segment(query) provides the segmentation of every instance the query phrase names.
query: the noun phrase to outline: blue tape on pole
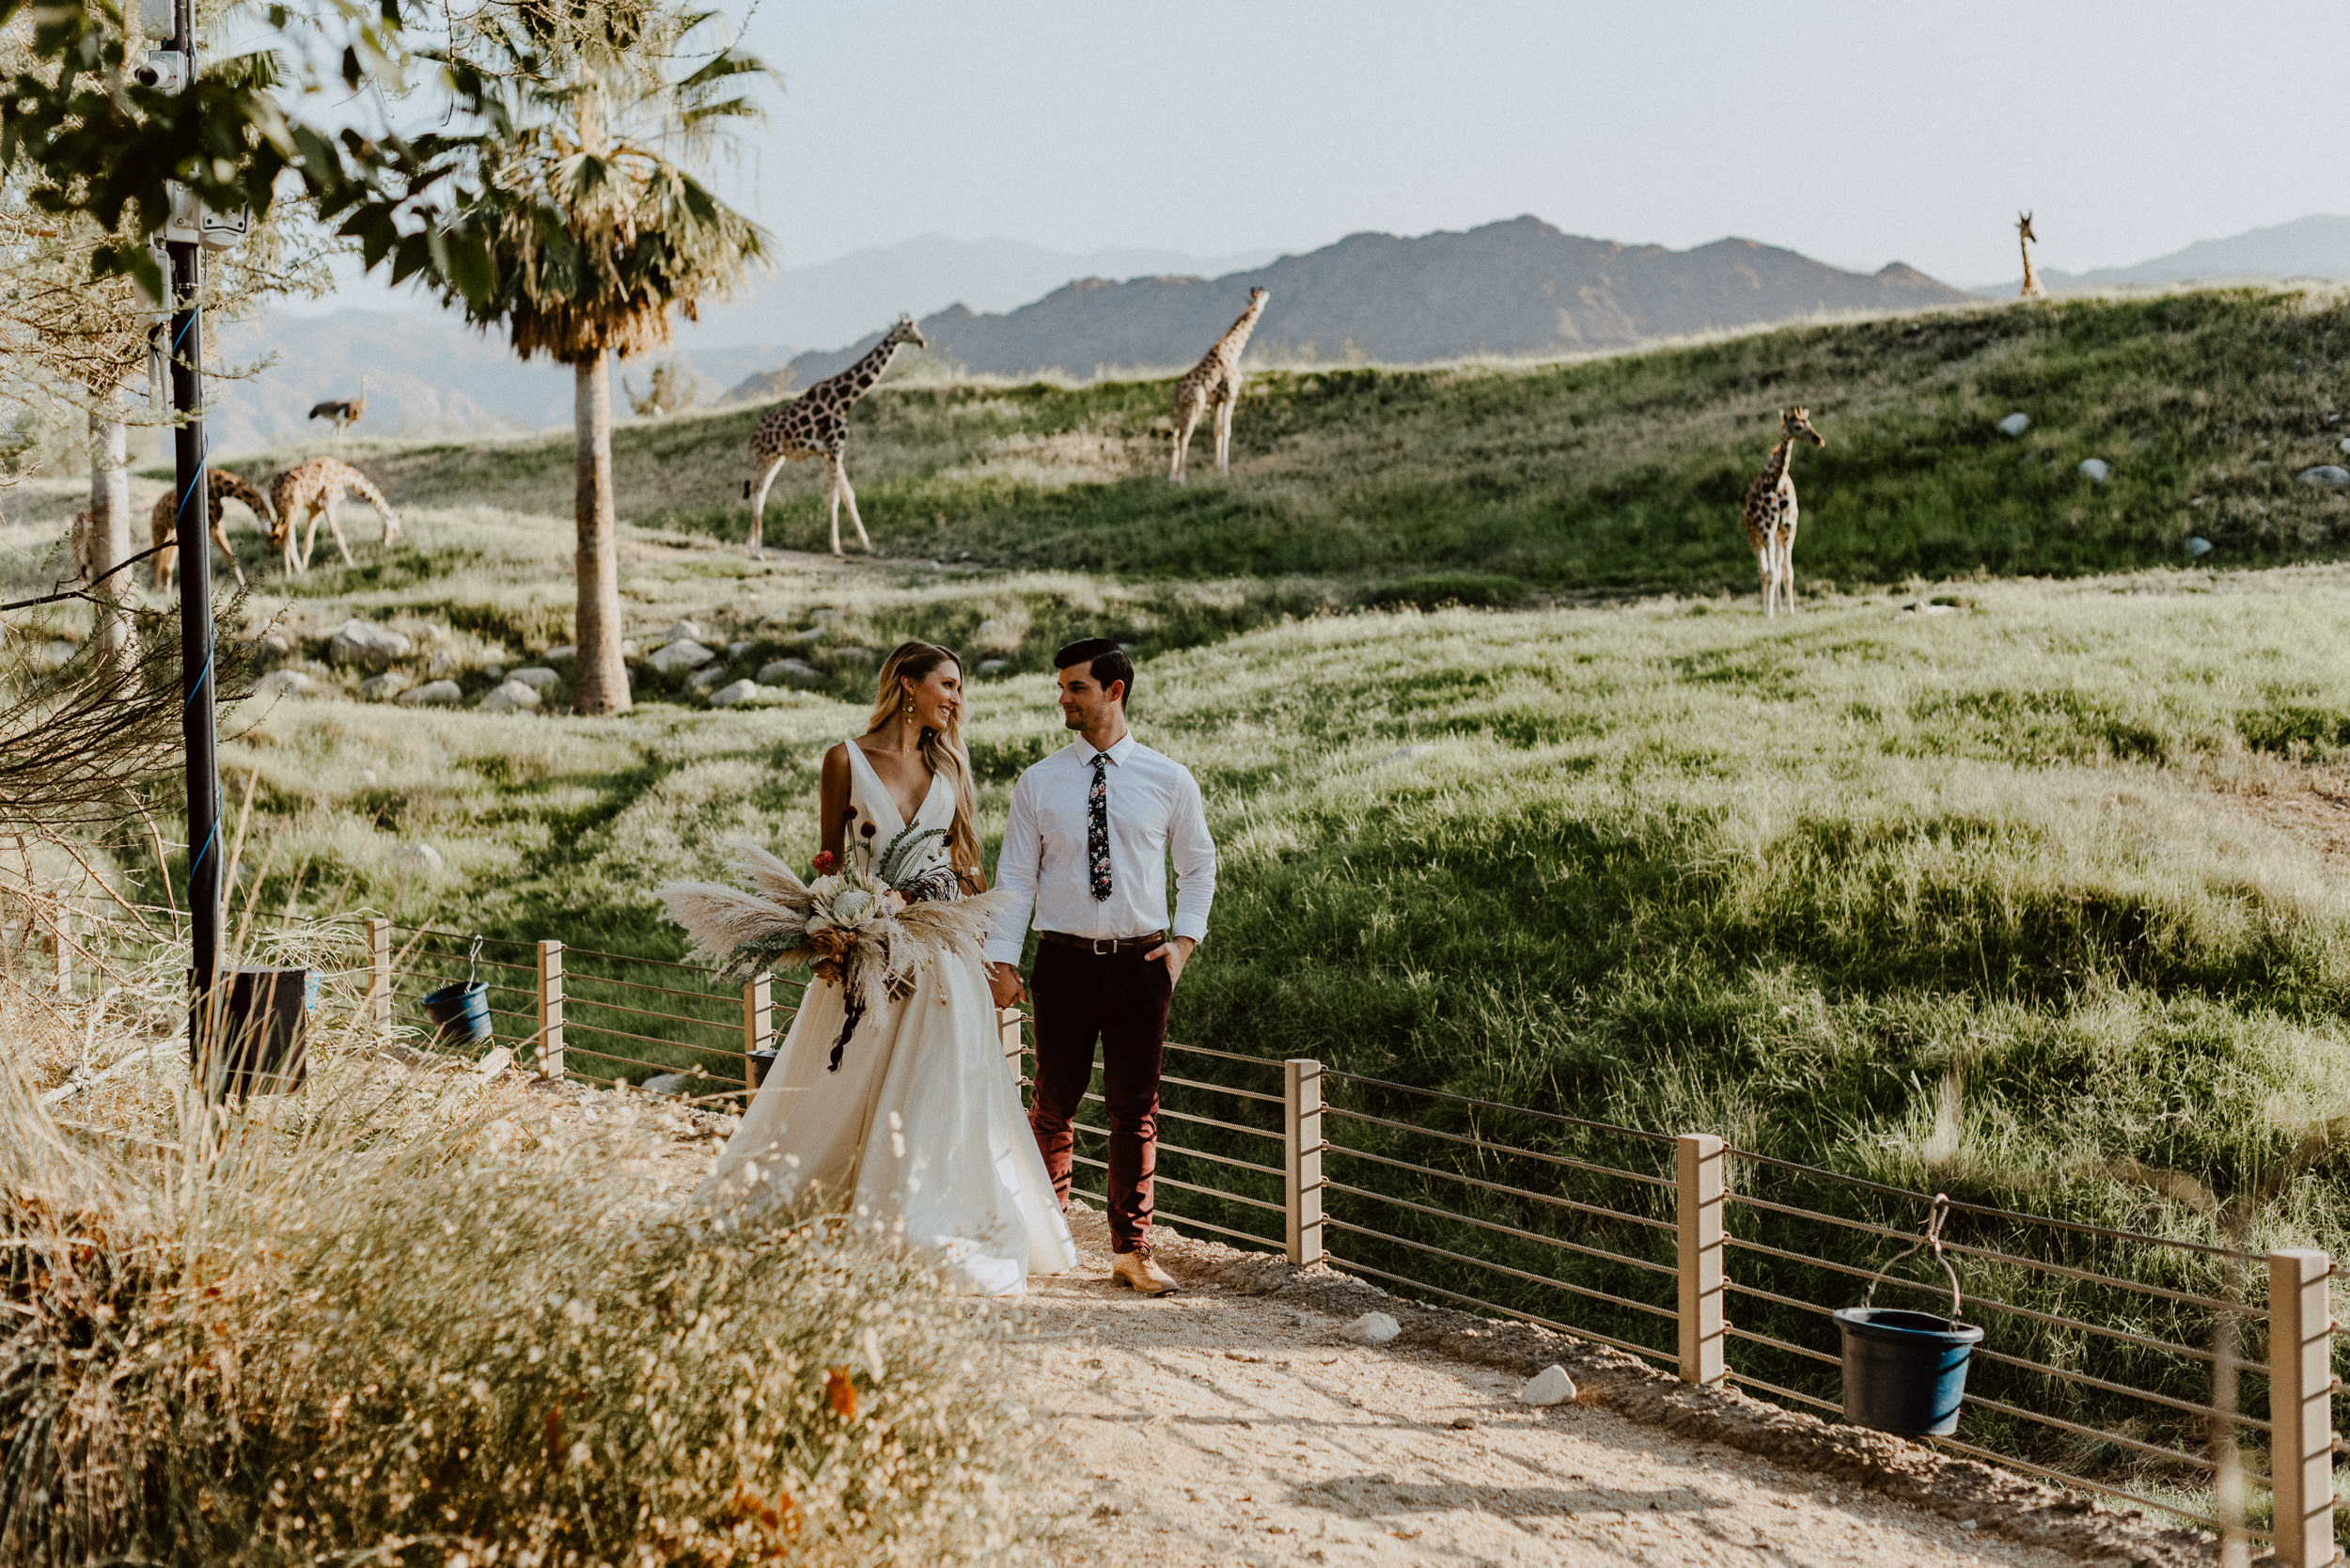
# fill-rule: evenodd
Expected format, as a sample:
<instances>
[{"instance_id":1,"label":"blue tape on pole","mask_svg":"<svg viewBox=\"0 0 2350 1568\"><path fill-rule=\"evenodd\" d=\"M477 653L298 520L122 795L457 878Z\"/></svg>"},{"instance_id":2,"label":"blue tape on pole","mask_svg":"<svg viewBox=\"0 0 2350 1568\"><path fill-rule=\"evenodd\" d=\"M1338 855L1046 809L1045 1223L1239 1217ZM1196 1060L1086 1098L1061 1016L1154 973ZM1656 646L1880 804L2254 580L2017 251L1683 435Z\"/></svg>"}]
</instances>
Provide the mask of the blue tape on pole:
<instances>
[{"instance_id":1,"label":"blue tape on pole","mask_svg":"<svg viewBox=\"0 0 2350 1568\"><path fill-rule=\"evenodd\" d=\"M208 648L206 660L198 674L196 682L190 686L183 703L183 714L192 704L196 697L203 688L212 672L216 645L212 648Z\"/></svg>"},{"instance_id":2,"label":"blue tape on pole","mask_svg":"<svg viewBox=\"0 0 2350 1568\"><path fill-rule=\"evenodd\" d=\"M220 824L217 815L203 846L190 861L189 890L193 900L196 871L216 840Z\"/></svg>"}]
</instances>

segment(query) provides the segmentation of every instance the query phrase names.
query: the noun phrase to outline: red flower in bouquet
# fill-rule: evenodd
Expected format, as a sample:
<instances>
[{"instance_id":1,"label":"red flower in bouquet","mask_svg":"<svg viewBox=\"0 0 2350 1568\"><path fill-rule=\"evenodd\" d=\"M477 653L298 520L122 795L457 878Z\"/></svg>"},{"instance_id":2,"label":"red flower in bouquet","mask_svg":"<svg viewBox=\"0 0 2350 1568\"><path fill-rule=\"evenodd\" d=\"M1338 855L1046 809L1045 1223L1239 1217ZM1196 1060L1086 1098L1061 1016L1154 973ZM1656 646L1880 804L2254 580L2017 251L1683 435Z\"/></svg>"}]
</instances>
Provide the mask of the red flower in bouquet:
<instances>
[{"instance_id":1,"label":"red flower in bouquet","mask_svg":"<svg viewBox=\"0 0 2350 1568\"><path fill-rule=\"evenodd\" d=\"M810 869L819 875L830 874L838 868L838 857L832 851L820 851L813 858Z\"/></svg>"}]
</instances>

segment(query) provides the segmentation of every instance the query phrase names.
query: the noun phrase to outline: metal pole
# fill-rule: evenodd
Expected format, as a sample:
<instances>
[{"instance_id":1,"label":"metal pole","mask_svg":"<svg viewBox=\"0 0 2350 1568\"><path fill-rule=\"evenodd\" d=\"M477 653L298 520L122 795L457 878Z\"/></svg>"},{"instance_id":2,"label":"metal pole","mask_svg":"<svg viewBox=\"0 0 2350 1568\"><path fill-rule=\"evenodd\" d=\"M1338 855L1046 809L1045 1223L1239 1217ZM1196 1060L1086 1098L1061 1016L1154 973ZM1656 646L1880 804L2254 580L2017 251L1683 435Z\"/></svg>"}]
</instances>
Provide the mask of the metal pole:
<instances>
[{"instance_id":1,"label":"metal pole","mask_svg":"<svg viewBox=\"0 0 2350 1568\"><path fill-rule=\"evenodd\" d=\"M207 536L209 499L200 383L203 345L200 306L201 253L195 241L172 240L167 244L172 308L169 351L175 426L175 483L183 671L186 683L183 708L190 855L188 906L191 913L192 1056L200 1062L220 961L221 849L218 840L220 812L213 659L215 634L212 610L210 544ZM173 48L182 54L191 83L196 70L191 0L175 0Z\"/></svg>"}]
</instances>

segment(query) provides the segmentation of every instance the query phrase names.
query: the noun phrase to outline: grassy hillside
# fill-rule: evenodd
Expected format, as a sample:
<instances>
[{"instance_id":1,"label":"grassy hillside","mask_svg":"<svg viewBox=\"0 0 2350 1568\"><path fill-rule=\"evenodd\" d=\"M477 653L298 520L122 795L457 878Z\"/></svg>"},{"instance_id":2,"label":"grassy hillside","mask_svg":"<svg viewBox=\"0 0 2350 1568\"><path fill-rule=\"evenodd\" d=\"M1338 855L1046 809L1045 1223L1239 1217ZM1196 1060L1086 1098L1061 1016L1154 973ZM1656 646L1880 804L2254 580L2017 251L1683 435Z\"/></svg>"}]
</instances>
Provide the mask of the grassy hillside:
<instances>
[{"instance_id":1,"label":"grassy hillside","mask_svg":"<svg viewBox=\"0 0 2350 1568\"><path fill-rule=\"evenodd\" d=\"M895 557L1189 578L1303 573L1387 587L1408 601L1505 602L1533 591L1752 590L1755 575L1737 521L1740 498L1776 437L1778 406L1806 401L1830 445L1795 461L1805 516L1796 570L1812 590L1984 572L2065 575L2176 561L2189 533L2213 541L2215 566L2340 557L2350 535L2350 496L2294 483L2298 470L2342 458L2342 369L2350 337L2341 296L2244 290L2003 307L1789 330L1607 360L1534 368L1314 371L1258 376L1237 419L1233 475L1165 485L1167 384L882 388L854 414L850 463L877 541ZM740 494L751 410L619 431L615 454L624 518L740 541L748 520ZM570 442L387 449L366 460L401 502L486 504L560 517L570 509ZM799 463L771 501L770 541L823 548L821 475ZM1995 422L2016 411L2033 421L2020 440L1998 433ZM2111 465L2102 485L2077 472L2091 456Z\"/></svg>"}]
</instances>

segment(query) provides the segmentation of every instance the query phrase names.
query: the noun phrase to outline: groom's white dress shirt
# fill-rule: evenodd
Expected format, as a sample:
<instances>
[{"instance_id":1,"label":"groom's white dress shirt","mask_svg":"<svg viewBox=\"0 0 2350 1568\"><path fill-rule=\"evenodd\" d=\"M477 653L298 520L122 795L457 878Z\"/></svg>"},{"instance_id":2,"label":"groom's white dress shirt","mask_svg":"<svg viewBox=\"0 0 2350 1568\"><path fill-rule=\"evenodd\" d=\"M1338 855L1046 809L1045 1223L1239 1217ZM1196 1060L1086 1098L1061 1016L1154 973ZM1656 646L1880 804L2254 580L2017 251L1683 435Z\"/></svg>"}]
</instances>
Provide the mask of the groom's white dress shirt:
<instances>
[{"instance_id":1,"label":"groom's white dress shirt","mask_svg":"<svg viewBox=\"0 0 2350 1568\"><path fill-rule=\"evenodd\" d=\"M1087 827L1095 748L1081 739L1022 773L1015 784L995 886L1016 899L993 924L984 952L991 962L1018 963L1032 905L1036 929L1089 937L1128 938L1163 932L1198 940L1204 938L1215 884L1215 855L1198 788L1188 769L1139 743L1130 733L1108 749L1104 773L1112 897L1098 901L1090 895ZM1176 909L1169 921L1165 870L1170 850L1178 880Z\"/></svg>"}]
</instances>

